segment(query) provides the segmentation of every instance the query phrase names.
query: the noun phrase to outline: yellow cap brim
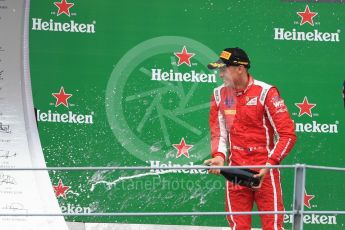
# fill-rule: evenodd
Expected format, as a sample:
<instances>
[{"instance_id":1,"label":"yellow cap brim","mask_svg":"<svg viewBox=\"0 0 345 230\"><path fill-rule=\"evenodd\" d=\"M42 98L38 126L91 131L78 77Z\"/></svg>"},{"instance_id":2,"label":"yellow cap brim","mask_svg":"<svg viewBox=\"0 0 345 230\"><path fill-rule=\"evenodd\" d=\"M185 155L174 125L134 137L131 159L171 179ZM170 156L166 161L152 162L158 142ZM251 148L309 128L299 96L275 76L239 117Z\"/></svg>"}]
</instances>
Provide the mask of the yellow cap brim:
<instances>
[{"instance_id":1,"label":"yellow cap brim","mask_svg":"<svg viewBox=\"0 0 345 230\"><path fill-rule=\"evenodd\" d=\"M216 62L209 63L207 67L210 69L214 69L221 68L226 66L227 65L219 61L218 61Z\"/></svg>"}]
</instances>

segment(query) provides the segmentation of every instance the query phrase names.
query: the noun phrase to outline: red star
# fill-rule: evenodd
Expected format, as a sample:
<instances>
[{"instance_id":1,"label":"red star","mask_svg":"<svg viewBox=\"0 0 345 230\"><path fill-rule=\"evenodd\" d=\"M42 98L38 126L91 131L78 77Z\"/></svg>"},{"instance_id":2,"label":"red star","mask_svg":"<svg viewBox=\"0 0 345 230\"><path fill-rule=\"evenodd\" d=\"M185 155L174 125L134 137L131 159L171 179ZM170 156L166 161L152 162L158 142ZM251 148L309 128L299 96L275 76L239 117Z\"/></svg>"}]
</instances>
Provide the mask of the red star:
<instances>
[{"instance_id":1,"label":"red star","mask_svg":"<svg viewBox=\"0 0 345 230\"><path fill-rule=\"evenodd\" d=\"M70 188L70 186L64 186L61 179L60 178L57 186L53 185L54 190L57 198L62 197L65 199L67 198L66 193Z\"/></svg>"},{"instance_id":2,"label":"red star","mask_svg":"<svg viewBox=\"0 0 345 230\"><path fill-rule=\"evenodd\" d=\"M189 66L191 66L190 59L192 57L196 54L192 53L188 53L187 48L186 50L186 46L184 46L181 52L182 53L174 53L175 56L178 57L179 61L178 62L178 66L179 66L184 63L185 63Z\"/></svg>"},{"instance_id":3,"label":"red star","mask_svg":"<svg viewBox=\"0 0 345 230\"><path fill-rule=\"evenodd\" d=\"M303 102L301 103L295 103L296 106L300 109L299 113L299 117L303 115L303 114L307 114L308 116L312 117L311 109L315 107L317 105L315 104L309 103L307 98L305 95Z\"/></svg>"},{"instance_id":4,"label":"red star","mask_svg":"<svg viewBox=\"0 0 345 230\"><path fill-rule=\"evenodd\" d=\"M61 2L54 2L54 3L59 9L57 15L58 16L63 13L70 17L70 13L69 10L73 5L74 7L74 3L67 3L66 0L62 0Z\"/></svg>"},{"instance_id":5,"label":"red star","mask_svg":"<svg viewBox=\"0 0 345 230\"><path fill-rule=\"evenodd\" d=\"M297 13L301 18L300 26L301 25L302 25L306 23L308 23L313 26L314 26L313 19L318 13L314 12L311 12L308 5L307 4L304 12L297 12Z\"/></svg>"},{"instance_id":6,"label":"red star","mask_svg":"<svg viewBox=\"0 0 345 230\"><path fill-rule=\"evenodd\" d=\"M173 147L177 149L178 150L177 153L176 158L178 158L182 155L185 155L185 157L189 158L189 154L188 150L192 148L194 146L192 145L187 145L185 142L184 138L182 138L180 142L180 144L173 144Z\"/></svg>"},{"instance_id":7,"label":"red star","mask_svg":"<svg viewBox=\"0 0 345 230\"><path fill-rule=\"evenodd\" d=\"M312 199L316 197L313 195L309 195L305 192L307 191L304 191L304 205L310 209L311 208L310 201Z\"/></svg>"},{"instance_id":8,"label":"red star","mask_svg":"<svg viewBox=\"0 0 345 230\"><path fill-rule=\"evenodd\" d=\"M64 87L61 87L59 93L52 93L53 96L57 99L56 102L55 107L60 106L58 105L62 104L68 108L69 106L68 102L67 100L73 95L71 94L66 94L64 90Z\"/></svg>"}]
</instances>

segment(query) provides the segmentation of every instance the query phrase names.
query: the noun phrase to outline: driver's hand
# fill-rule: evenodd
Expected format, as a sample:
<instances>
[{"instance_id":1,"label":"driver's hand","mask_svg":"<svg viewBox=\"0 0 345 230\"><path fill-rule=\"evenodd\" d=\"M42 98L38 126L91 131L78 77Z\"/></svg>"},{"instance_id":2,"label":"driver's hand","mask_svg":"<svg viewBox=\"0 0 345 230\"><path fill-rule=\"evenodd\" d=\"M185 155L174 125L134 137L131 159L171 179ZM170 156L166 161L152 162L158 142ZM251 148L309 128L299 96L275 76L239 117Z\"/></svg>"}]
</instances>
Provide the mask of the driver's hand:
<instances>
[{"instance_id":1,"label":"driver's hand","mask_svg":"<svg viewBox=\"0 0 345 230\"><path fill-rule=\"evenodd\" d=\"M221 156L217 156L215 157L204 161L205 166L206 165L213 166L224 166L224 160ZM220 169L209 169L209 173L213 174L220 175Z\"/></svg>"},{"instance_id":2,"label":"driver's hand","mask_svg":"<svg viewBox=\"0 0 345 230\"><path fill-rule=\"evenodd\" d=\"M259 174L253 175L255 176L253 177L260 178L260 184L258 186L254 187L252 187L252 189L257 190L259 190L261 187L264 179L266 175L270 170L269 168L262 168L259 172Z\"/></svg>"}]
</instances>

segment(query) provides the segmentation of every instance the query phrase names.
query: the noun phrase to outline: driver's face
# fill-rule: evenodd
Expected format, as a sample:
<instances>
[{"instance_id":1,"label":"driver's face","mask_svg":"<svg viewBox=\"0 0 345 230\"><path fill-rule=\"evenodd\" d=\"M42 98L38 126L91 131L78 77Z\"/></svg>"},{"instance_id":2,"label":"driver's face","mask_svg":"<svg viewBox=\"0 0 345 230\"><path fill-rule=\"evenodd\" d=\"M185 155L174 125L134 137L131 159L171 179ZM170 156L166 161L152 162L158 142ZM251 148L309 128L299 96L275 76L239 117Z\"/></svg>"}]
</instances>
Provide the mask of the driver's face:
<instances>
[{"instance_id":1,"label":"driver's face","mask_svg":"<svg viewBox=\"0 0 345 230\"><path fill-rule=\"evenodd\" d=\"M223 79L224 85L229 87L234 88L235 85L239 80L238 66L230 66L226 67L220 68L220 77Z\"/></svg>"}]
</instances>

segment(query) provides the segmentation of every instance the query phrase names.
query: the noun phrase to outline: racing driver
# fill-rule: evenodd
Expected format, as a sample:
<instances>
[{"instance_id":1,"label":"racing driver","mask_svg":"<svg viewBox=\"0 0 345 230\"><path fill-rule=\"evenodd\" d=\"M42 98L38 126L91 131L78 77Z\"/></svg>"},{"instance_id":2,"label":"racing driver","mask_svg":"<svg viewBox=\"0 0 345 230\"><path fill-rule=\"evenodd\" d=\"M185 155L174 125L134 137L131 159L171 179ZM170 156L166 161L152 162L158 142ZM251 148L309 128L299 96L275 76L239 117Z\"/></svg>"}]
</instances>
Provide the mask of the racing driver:
<instances>
[{"instance_id":1,"label":"racing driver","mask_svg":"<svg viewBox=\"0 0 345 230\"><path fill-rule=\"evenodd\" d=\"M293 122L285 104L276 87L254 79L249 73L250 61L245 51L240 48L227 48L222 51L218 60L208 65L208 69L219 69L220 76L223 80L224 84L214 89L211 101L210 115L211 143L211 150L212 158L204 162L213 166L223 166L226 161L229 166L256 165L278 165L288 154L294 146L296 139ZM252 169L258 172L255 176L260 178L260 184L256 187L250 188L234 184L228 181L226 183L226 212L237 212L252 211L254 200L259 211L284 211L279 169L261 168L263 169ZM260 214L263 230L269 230L283 229L283 214ZM251 215L228 215L227 219L232 230L246 230L251 229ZM215 174L220 174L220 169L212 169L208 172Z\"/></svg>"}]
</instances>

